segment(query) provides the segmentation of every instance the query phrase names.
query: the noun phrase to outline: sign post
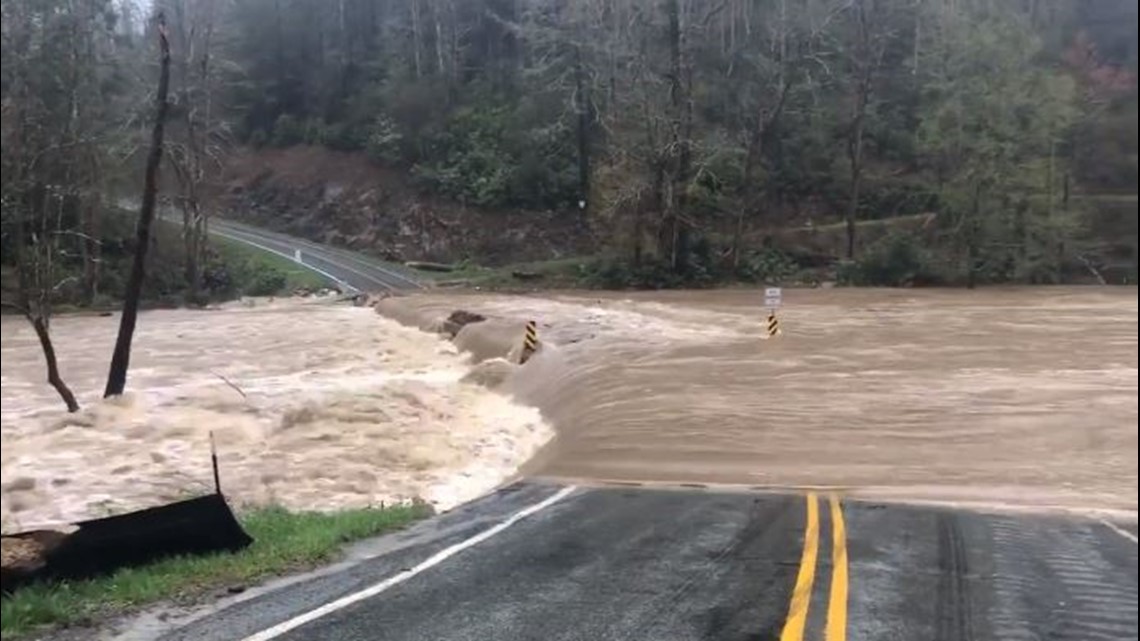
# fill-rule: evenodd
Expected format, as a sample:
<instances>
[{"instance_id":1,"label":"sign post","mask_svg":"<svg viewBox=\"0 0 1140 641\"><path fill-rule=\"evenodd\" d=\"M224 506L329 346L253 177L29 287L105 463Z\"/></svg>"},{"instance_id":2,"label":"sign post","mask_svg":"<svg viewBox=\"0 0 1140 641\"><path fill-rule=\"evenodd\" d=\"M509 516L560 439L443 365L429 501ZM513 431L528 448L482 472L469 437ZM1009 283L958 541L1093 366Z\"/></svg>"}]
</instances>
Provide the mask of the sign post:
<instances>
[{"instance_id":1,"label":"sign post","mask_svg":"<svg viewBox=\"0 0 1140 641\"><path fill-rule=\"evenodd\" d=\"M765 306L768 310L767 325L767 336L770 338L779 333L779 325L775 313L782 303L782 289L778 287L769 287L765 289Z\"/></svg>"},{"instance_id":2,"label":"sign post","mask_svg":"<svg viewBox=\"0 0 1140 641\"><path fill-rule=\"evenodd\" d=\"M520 355L520 365L525 364L530 357L537 351L538 346L537 329L537 325L535 321L531 320L526 323L524 333L523 349Z\"/></svg>"}]
</instances>

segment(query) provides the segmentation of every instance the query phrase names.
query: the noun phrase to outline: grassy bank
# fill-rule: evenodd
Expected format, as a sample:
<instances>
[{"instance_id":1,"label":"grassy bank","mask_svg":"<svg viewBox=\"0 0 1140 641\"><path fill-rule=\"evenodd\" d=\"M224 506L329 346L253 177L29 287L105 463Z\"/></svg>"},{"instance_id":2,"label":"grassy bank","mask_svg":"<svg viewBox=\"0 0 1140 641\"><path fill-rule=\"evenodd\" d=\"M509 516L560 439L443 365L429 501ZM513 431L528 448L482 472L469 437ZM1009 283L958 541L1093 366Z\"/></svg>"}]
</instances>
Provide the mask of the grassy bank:
<instances>
[{"instance_id":1,"label":"grassy bank","mask_svg":"<svg viewBox=\"0 0 1140 641\"><path fill-rule=\"evenodd\" d=\"M235 554L172 558L142 567L125 569L107 577L72 583L32 586L3 599L0 617L0 635L6 641L28 637L47 628L74 625L90 625L141 606L167 600L192 602L215 590L244 588L269 577L311 568L336 559L340 554L344 543L395 530L427 515L427 507L410 506L379 509L349 510L330 514L290 512L280 508L261 508L240 516L242 524L255 541L249 548Z\"/></svg>"},{"instance_id":2,"label":"grassy bank","mask_svg":"<svg viewBox=\"0 0 1140 641\"><path fill-rule=\"evenodd\" d=\"M312 270L302 266L287 258L225 237L213 236L209 241L223 264L229 266L237 281L237 288L243 295L258 296L286 294L301 289L316 290L330 285L329 280Z\"/></svg>"},{"instance_id":3,"label":"grassy bank","mask_svg":"<svg viewBox=\"0 0 1140 641\"><path fill-rule=\"evenodd\" d=\"M188 300L180 230L174 223L155 226L153 241L154 247L148 256L147 272L142 294L142 305L147 308L165 308L227 300L245 296L264 296L287 295L299 289L316 290L330 286L327 278L286 258L228 238L211 235L203 264L198 298L193 302ZM101 250L94 296L85 291L85 268L80 251L63 246L53 279L62 284L53 291L54 309L60 313L84 310L117 310L121 305L121 298L133 259L133 219L127 215L107 216L99 242ZM0 265L0 296L6 301L17 300L18 281L12 255L6 252Z\"/></svg>"}]
</instances>

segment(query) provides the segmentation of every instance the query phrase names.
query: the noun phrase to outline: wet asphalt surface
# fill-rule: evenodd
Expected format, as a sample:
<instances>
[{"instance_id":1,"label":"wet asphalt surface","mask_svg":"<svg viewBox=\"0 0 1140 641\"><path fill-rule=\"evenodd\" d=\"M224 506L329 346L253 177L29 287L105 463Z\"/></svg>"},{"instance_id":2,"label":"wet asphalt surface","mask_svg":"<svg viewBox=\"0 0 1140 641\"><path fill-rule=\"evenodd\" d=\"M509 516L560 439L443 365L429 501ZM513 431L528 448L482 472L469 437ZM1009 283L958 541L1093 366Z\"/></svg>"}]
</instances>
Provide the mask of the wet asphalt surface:
<instances>
[{"instance_id":1,"label":"wet asphalt surface","mask_svg":"<svg viewBox=\"0 0 1140 641\"><path fill-rule=\"evenodd\" d=\"M551 498L561 487L525 481L382 540L386 553L234 604L162 637L168 641L227 639L336 640L340 641L691 640L756 641L770 639L963 641L1137 639L1137 549L1134 527L1086 518L998 514L850 501L824 494L719 493L622 487L580 488L428 568L416 567L441 551L491 529L527 507ZM273 636L264 631L331 602L406 573L406 580Z\"/></svg>"}]
</instances>

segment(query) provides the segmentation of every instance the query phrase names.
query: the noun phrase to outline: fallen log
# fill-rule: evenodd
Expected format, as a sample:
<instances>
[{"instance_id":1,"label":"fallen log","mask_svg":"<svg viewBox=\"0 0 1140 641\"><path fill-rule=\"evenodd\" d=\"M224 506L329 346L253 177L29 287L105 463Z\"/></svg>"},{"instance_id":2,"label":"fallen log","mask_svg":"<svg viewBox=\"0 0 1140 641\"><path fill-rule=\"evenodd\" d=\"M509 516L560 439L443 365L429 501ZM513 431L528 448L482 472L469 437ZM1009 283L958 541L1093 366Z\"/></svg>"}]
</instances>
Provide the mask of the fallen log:
<instances>
[{"instance_id":1,"label":"fallen log","mask_svg":"<svg viewBox=\"0 0 1140 641\"><path fill-rule=\"evenodd\" d=\"M456 266L449 264L415 261L409 261L404 263L407 267L424 271L441 272L450 272L455 271Z\"/></svg>"}]
</instances>

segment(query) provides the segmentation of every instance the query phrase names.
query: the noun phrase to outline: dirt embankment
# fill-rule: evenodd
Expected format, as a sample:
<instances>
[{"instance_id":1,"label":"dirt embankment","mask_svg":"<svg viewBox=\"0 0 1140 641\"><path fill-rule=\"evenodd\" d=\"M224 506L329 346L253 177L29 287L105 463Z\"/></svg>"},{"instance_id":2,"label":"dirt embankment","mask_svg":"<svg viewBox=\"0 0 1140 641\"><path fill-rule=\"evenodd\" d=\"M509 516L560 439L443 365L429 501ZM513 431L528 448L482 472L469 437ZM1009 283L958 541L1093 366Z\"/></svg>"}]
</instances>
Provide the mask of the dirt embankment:
<instances>
[{"instance_id":1,"label":"dirt embankment","mask_svg":"<svg viewBox=\"0 0 1140 641\"><path fill-rule=\"evenodd\" d=\"M587 227L574 212L506 210L488 212L418 192L404 172L377 167L362 154L337 152L315 147L297 147L286 149L244 150L230 157L220 199L228 217L322 242L343 246L397 261L416 260L451 262L472 259L488 265L551 259L592 252L596 244Z\"/></svg>"}]
</instances>

